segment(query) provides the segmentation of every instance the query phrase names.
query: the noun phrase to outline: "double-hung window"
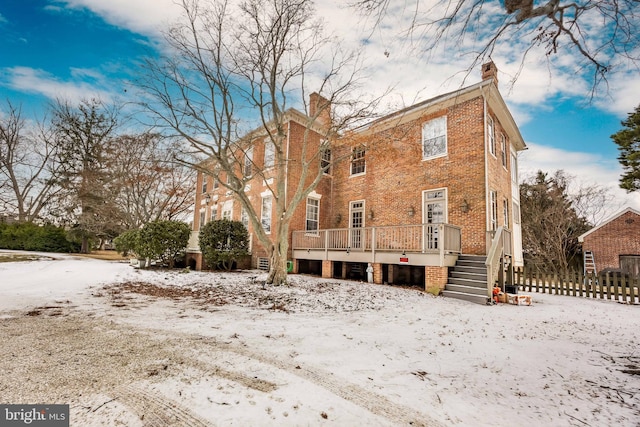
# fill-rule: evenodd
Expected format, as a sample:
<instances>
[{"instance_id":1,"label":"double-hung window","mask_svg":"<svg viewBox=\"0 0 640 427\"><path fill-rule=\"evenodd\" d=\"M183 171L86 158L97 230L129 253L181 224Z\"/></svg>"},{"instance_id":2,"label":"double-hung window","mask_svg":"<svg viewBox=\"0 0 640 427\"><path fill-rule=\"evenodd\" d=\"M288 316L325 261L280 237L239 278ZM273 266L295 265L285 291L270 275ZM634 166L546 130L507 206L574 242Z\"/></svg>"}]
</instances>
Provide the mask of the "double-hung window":
<instances>
[{"instance_id":1,"label":"double-hung window","mask_svg":"<svg viewBox=\"0 0 640 427\"><path fill-rule=\"evenodd\" d=\"M496 155L496 147L495 138L494 123L493 119L489 116L487 116L487 142L489 146L490 153L495 157Z\"/></svg>"},{"instance_id":2,"label":"double-hung window","mask_svg":"<svg viewBox=\"0 0 640 427\"><path fill-rule=\"evenodd\" d=\"M502 165L506 170L507 166L507 155L508 157L507 150L507 139L505 135L501 133L501 157Z\"/></svg>"},{"instance_id":3,"label":"double-hung window","mask_svg":"<svg viewBox=\"0 0 640 427\"><path fill-rule=\"evenodd\" d=\"M262 226L266 233L271 233L272 211L272 195L262 197L261 221Z\"/></svg>"},{"instance_id":4,"label":"double-hung window","mask_svg":"<svg viewBox=\"0 0 640 427\"><path fill-rule=\"evenodd\" d=\"M331 174L331 164L332 156L331 149L329 148L324 148L321 153L321 167L323 171L324 174Z\"/></svg>"},{"instance_id":5,"label":"double-hung window","mask_svg":"<svg viewBox=\"0 0 640 427\"><path fill-rule=\"evenodd\" d=\"M203 175L202 178L201 193L203 193L203 194L207 192L208 177L205 175Z\"/></svg>"},{"instance_id":6,"label":"double-hung window","mask_svg":"<svg viewBox=\"0 0 640 427\"><path fill-rule=\"evenodd\" d=\"M243 171L244 177L249 177L252 175L253 153L253 148L249 148L245 153L244 162L244 169Z\"/></svg>"},{"instance_id":7,"label":"double-hung window","mask_svg":"<svg viewBox=\"0 0 640 427\"><path fill-rule=\"evenodd\" d=\"M508 201L507 199L503 199L503 211L504 219L503 224L504 222L504 227L508 229L510 224L509 217L509 210Z\"/></svg>"},{"instance_id":8,"label":"double-hung window","mask_svg":"<svg viewBox=\"0 0 640 427\"><path fill-rule=\"evenodd\" d=\"M422 156L423 160L443 156L447 154L447 116L442 116L424 123L422 129Z\"/></svg>"},{"instance_id":9,"label":"double-hung window","mask_svg":"<svg viewBox=\"0 0 640 427\"><path fill-rule=\"evenodd\" d=\"M320 200L318 199L309 197L307 198L306 211L306 225L305 230L308 232L316 232L319 228L319 206Z\"/></svg>"},{"instance_id":10,"label":"double-hung window","mask_svg":"<svg viewBox=\"0 0 640 427\"><path fill-rule=\"evenodd\" d=\"M222 219L232 220L233 204L233 200L228 200L226 201L225 201L222 207Z\"/></svg>"},{"instance_id":11,"label":"double-hung window","mask_svg":"<svg viewBox=\"0 0 640 427\"><path fill-rule=\"evenodd\" d=\"M246 209L243 207L241 212L241 216L240 220L243 225L248 229L249 221L249 217Z\"/></svg>"},{"instance_id":12,"label":"double-hung window","mask_svg":"<svg viewBox=\"0 0 640 427\"><path fill-rule=\"evenodd\" d=\"M199 227L202 228L205 224L205 217L206 213L205 210L201 210L199 214Z\"/></svg>"},{"instance_id":13,"label":"double-hung window","mask_svg":"<svg viewBox=\"0 0 640 427\"><path fill-rule=\"evenodd\" d=\"M490 230L494 230L493 231L497 230L498 217L497 210L497 192L495 191L490 191Z\"/></svg>"},{"instance_id":14,"label":"double-hung window","mask_svg":"<svg viewBox=\"0 0 640 427\"><path fill-rule=\"evenodd\" d=\"M515 154L516 153L511 153L511 179L514 184L518 184L518 175L517 158Z\"/></svg>"},{"instance_id":15,"label":"double-hung window","mask_svg":"<svg viewBox=\"0 0 640 427\"><path fill-rule=\"evenodd\" d=\"M265 169L273 167L275 163L275 148L274 144L270 141L266 141L265 144L264 163L264 167Z\"/></svg>"},{"instance_id":16,"label":"double-hung window","mask_svg":"<svg viewBox=\"0 0 640 427\"><path fill-rule=\"evenodd\" d=\"M364 146L353 147L352 153L351 166L351 175L361 174L365 173L366 168L366 164L365 159L366 150Z\"/></svg>"}]
</instances>

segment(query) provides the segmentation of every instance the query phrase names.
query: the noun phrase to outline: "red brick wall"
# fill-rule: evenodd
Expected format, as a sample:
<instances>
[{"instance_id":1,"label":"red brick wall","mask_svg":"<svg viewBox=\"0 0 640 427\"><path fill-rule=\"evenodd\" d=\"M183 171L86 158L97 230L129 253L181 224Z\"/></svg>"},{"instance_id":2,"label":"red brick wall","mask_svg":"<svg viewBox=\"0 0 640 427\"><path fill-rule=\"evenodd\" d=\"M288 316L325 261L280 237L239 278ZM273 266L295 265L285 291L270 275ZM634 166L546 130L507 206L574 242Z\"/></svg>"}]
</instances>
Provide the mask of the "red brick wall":
<instances>
[{"instance_id":1,"label":"red brick wall","mask_svg":"<svg viewBox=\"0 0 640 427\"><path fill-rule=\"evenodd\" d=\"M335 150L339 158L345 159L334 169L334 217L339 214L342 220L338 227L349 227L349 201L365 200L365 226L375 226L423 223L422 197L424 191L442 188L447 188L448 205L447 222L462 227L462 252L472 254L484 254L486 250L486 240L487 220L486 216L487 198L485 180L485 164L484 101L479 97L380 132L344 141ZM447 156L423 161L421 149L422 123L442 115L447 115ZM503 223L502 199L507 199L510 207L511 193L509 162L506 169L502 166L498 142L498 157L488 155L489 185L498 192L499 225ZM366 174L357 176L350 176L349 155L353 147L363 143L367 146L366 159ZM502 131L500 124L494 119L498 136ZM462 207L466 199L469 209L464 213ZM411 209L416 213L412 217L409 213ZM372 210L373 218L368 218Z\"/></svg>"},{"instance_id":2,"label":"red brick wall","mask_svg":"<svg viewBox=\"0 0 640 427\"><path fill-rule=\"evenodd\" d=\"M488 186L498 193L498 225L504 224L503 200L507 200L509 211L511 207L510 159L508 155L506 168L502 166L500 136L504 131L492 111L485 112L485 103L482 97L478 97L438 110L430 108L428 113L383 130L364 132L345 137L335 143L332 148L334 163L331 174L325 177L315 191L322 196L320 200L320 229L349 227L349 207L351 201L365 200L365 226L419 224L423 223L423 192L443 188L447 191L447 222L462 228L462 252L469 254L486 254L487 207L486 174L489 173ZM317 152L321 138L319 134L307 131L303 125L291 120L289 128L289 143L287 189L287 198L293 197L305 166L300 160L302 156L302 140L307 137L312 145L306 154L307 160ZM447 155L429 160L422 160L422 126L427 120L447 115ZM366 172L358 176L350 176L350 158L352 147L361 144L366 144ZM486 113L494 118L496 141L496 156L486 155L485 120ZM261 193L267 189L261 177L252 180L249 194L258 216L260 215ZM306 201L303 200L294 213L290 231L305 229ZM207 189L212 196L217 196L219 218L224 202L229 198L223 186L214 191L211 178ZM201 201L201 175L199 175L196 191L196 208L194 214L194 229L198 230ZM264 157L264 144L258 140L254 143L253 159L260 166ZM253 240L254 266L258 257L267 255L254 236ZM233 219L240 220L241 204L235 201ZM207 208L206 219L210 218L211 203ZM318 167L319 158L315 160L314 167ZM316 175L311 173L306 183ZM464 212L463 205L469 206L468 211Z\"/></svg>"},{"instance_id":3,"label":"red brick wall","mask_svg":"<svg viewBox=\"0 0 640 427\"><path fill-rule=\"evenodd\" d=\"M627 212L584 237L583 248L584 251L593 251L597 270L599 271L605 268L620 268L619 261L619 255L640 255L640 216L632 212Z\"/></svg>"},{"instance_id":4,"label":"red brick wall","mask_svg":"<svg viewBox=\"0 0 640 427\"><path fill-rule=\"evenodd\" d=\"M287 196L289 202L292 198L301 179L303 164L299 161L302 157L303 142L305 138L308 142L306 157L308 161L319 151L320 135L312 131L308 131L305 127L294 121L290 121L289 127ZM223 205L226 201L234 199L233 195L227 195L227 189L220 185L218 189L213 190L213 178L205 176L200 172L196 184L196 200L194 212L194 230L200 230L199 218L201 209L205 209L206 222L210 220L212 207L217 204L217 219L221 218ZM320 228L327 228L331 226L329 222L331 206L331 176L324 177L315 191L322 196L320 200ZM268 190L262 175L257 175L249 182L250 188L246 191L259 219L261 214L262 193ZM298 206L294 213L290 226L290 230L304 230L306 221L306 198ZM263 167L266 139L258 139L253 142L253 160L257 167ZM267 257L267 252L261 245L257 237L253 236L252 241L252 265L256 268L258 257ZM232 220L240 220L241 216L242 206L238 200L233 202ZM204 203L205 195L201 192L203 179L208 179L207 192L211 200L209 204ZM276 225L275 220L275 208L272 212L272 237ZM307 185L316 175L312 170L306 180ZM319 158L312 162L315 167L319 167ZM220 176L220 180L226 180L226 175L223 171ZM266 178L272 177L275 173L267 171ZM251 234L254 228L250 222L248 229ZM289 247L289 258L291 253L291 247Z\"/></svg>"}]
</instances>

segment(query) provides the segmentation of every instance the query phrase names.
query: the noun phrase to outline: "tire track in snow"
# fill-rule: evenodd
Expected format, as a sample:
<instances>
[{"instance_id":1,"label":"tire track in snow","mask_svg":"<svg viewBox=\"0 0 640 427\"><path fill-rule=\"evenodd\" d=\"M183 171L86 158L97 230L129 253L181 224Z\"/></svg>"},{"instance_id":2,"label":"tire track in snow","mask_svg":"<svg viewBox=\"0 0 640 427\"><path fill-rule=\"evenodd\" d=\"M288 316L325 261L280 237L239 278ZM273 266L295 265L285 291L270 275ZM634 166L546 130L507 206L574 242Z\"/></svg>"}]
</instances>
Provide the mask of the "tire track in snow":
<instances>
[{"instance_id":1,"label":"tire track in snow","mask_svg":"<svg viewBox=\"0 0 640 427\"><path fill-rule=\"evenodd\" d=\"M212 425L212 423L202 419L178 403L160 394L151 392L131 385L127 385L119 388L114 392L114 396L122 404L130 408L141 420L145 427L159 427L170 426L193 427L207 427Z\"/></svg>"},{"instance_id":2,"label":"tire track in snow","mask_svg":"<svg viewBox=\"0 0 640 427\"><path fill-rule=\"evenodd\" d=\"M367 390L333 375L318 369L293 366L289 363L250 350L246 348L218 342L208 342L198 337L199 343L214 347L214 351L229 351L289 373L301 378L329 391L334 394L376 415L386 418L395 423L420 427L444 427L445 425L423 413L412 408L392 401L381 395Z\"/></svg>"}]
</instances>

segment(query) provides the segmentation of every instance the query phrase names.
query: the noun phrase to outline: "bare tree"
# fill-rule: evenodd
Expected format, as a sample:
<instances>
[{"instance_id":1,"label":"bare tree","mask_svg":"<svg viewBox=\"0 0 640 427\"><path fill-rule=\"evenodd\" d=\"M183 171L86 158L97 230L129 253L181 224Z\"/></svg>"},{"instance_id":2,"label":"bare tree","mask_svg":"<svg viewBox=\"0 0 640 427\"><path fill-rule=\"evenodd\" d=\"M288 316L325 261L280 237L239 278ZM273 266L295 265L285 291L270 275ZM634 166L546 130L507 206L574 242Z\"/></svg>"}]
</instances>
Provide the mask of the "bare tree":
<instances>
[{"instance_id":1,"label":"bare tree","mask_svg":"<svg viewBox=\"0 0 640 427\"><path fill-rule=\"evenodd\" d=\"M540 171L535 175L524 180L520 190L523 241L526 263L532 267L565 273L572 267L576 267L579 260L580 248L577 238L592 227L596 222L602 220L603 210L613 198L602 186L589 186L576 182L574 178L565 174L561 169L550 176Z\"/></svg>"},{"instance_id":2,"label":"bare tree","mask_svg":"<svg viewBox=\"0 0 640 427\"><path fill-rule=\"evenodd\" d=\"M21 222L31 222L39 218L59 189L56 185L57 169L56 156L58 151L49 125L43 120L28 127L27 122L23 117L21 108L13 105L8 100L4 111L0 112L0 175L4 177L0 184L0 209L6 214L14 216Z\"/></svg>"},{"instance_id":3,"label":"bare tree","mask_svg":"<svg viewBox=\"0 0 640 427\"><path fill-rule=\"evenodd\" d=\"M134 229L154 220L175 220L185 216L193 204L193 189L195 185L195 172L189 167L174 160L181 148L176 144L166 144L158 134L149 133L130 135L122 135L115 138L112 155L114 159L111 172L119 187L116 203L123 216L123 226L128 229Z\"/></svg>"},{"instance_id":4,"label":"bare tree","mask_svg":"<svg viewBox=\"0 0 640 427\"><path fill-rule=\"evenodd\" d=\"M53 124L59 150L60 177L59 182L65 193L69 214L73 221L72 231L81 241L81 252L87 254L90 250L89 242L93 238L107 238L114 237L119 233L121 226L121 213L114 202L118 189L117 183L112 178L111 169L113 140L118 120L118 109L105 104L98 99L82 101L78 106L73 106L64 101L58 101L54 107L54 117Z\"/></svg>"},{"instance_id":5,"label":"bare tree","mask_svg":"<svg viewBox=\"0 0 640 427\"><path fill-rule=\"evenodd\" d=\"M267 282L280 285L286 282L286 262L288 249L289 225L296 209L317 186L329 165L320 161L322 153L339 132L357 120L367 116L374 104L354 102L352 91L358 86L359 58L355 53L343 53L333 40L324 36L321 22L313 20L313 8L310 0L247 0L236 9L226 2L182 0L183 18L165 36L175 55L161 62L149 63L147 77L141 84L150 99L145 105L155 116L164 129L189 142L193 150L209 159L208 163L192 164L200 171L218 178L223 174L229 178L218 180L244 207L258 239L270 257L270 270ZM272 195L274 227L267 235L246 190L249 181L263 178ZM298 149L301 155L294 160L287 157L287 123L295 113L288 106L297 99L304 103L306 117L297 119L305 122L304 136ZM267 175L263 166L251 160L250 151L256 142L265 141L273 150L273 163ZM287 194L285 189L287 168L293 162L301 170L301 177L294 191ZM308 84L323 95L309 104L305 103ZM251 168L251 174L242 173L248 158Z\"/></svg>"},{"instance_id":6,"label":"bare tree","mask_svg":"<svg viewBox=\"0 0 640 427\"><path fill-rule=\"evenodd\" d=\"M631 61L637 68L640 57L640 13L637 0L585 0L573 1L551 0L507 0L500 2L489 0L436 0L432 1L388 0L353 0L352 5L374 19L375 25L381 25L391 14L403 9L413 10L413 18L405 29L410 36L414 37L425 51L433 51L444 39L450 39L457 46L465 46L470 40L479 41L473 46L479 46L478 50L469 52L475 59L469 69L473 69L489 57L500 42L512 43L516 41L525 43L521 66L531 49L538 46L542 47L549 58L566 48L575 49L586 62L586 67L593 70L594 87L603 80L611 69L622 61Z\"/></svg>"}]
</instances>

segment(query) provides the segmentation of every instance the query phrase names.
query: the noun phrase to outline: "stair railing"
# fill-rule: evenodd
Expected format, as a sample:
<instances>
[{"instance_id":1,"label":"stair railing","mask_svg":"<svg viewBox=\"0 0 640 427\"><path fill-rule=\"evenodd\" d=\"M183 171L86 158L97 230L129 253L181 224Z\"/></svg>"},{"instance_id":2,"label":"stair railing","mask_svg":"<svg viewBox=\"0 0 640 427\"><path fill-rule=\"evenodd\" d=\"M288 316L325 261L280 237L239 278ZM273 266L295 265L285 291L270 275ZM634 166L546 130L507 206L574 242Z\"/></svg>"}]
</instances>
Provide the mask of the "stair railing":
<instances>
[{"instance_id":1,"label":"stair railing","mask_svg":"<svg viewBox=\"0 0 640 427\"><path fill-rule=\"evenodd\" d=\"M485 263L487 270L487 297L491 300L494 285L501 275L499 274L503 266L504 258L512 255L511 244L511 233L507 228L500 226L494 233Z\"/></svg>"}]
</instances>

